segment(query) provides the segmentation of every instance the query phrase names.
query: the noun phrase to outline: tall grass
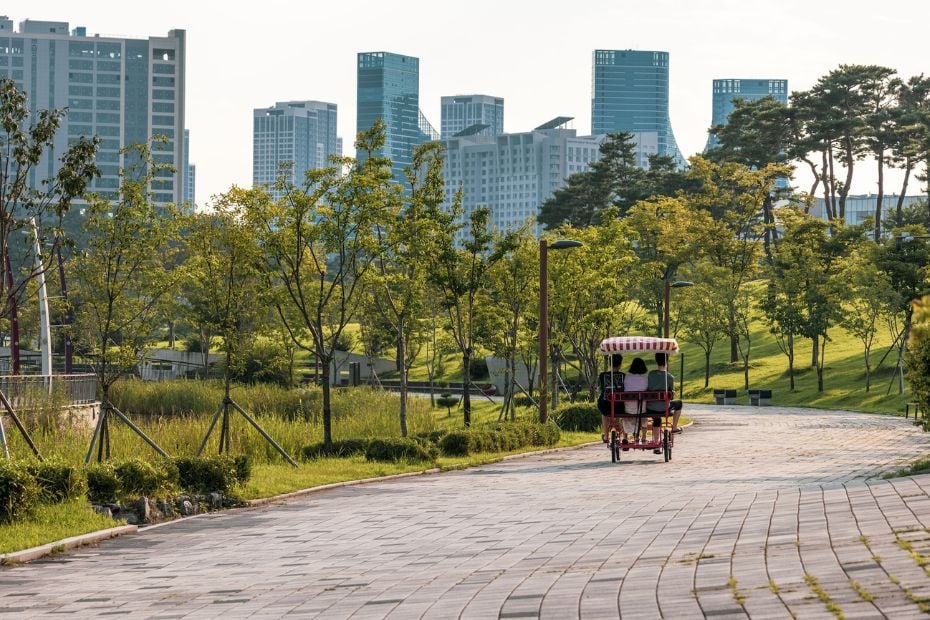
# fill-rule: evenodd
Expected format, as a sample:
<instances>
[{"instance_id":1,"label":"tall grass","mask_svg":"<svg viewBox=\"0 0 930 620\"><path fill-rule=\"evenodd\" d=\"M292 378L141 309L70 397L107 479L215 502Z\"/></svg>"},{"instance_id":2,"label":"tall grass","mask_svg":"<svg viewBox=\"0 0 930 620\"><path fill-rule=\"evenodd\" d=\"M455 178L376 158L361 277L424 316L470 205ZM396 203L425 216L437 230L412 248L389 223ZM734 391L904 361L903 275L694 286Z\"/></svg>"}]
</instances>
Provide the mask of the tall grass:
<instances>
[{"instance_id":1,"label":"tall grass","mask_svg":"<svg viewBox=\"0 0 930 620\"><path fill-rule=\"evenodd\" d=\"M207 432L214 412L222 401L222 386L219 382L181 381L156 383L127 381L114 390L113 403L131 418L143 431L172 456L190 456L195 454ZM291 455L296 457L306 444L322 441L322 401L319 387L289 390L273 386L253 386L237 386L232 393L233 399L261 425L263 429ZM399 399L395 394L363 388L350 388L332 391L333 433L335 439L359 437L366 438L399 436ZM36 424L29 430L43 456L58 456L72 463L83 461L93 429ZM235 454L248 454L257 463L281 462L281 455L237 412L230 407L230 449ZM111 457L117 460L142 455L155 455L154 451L114 415L109 418ZM408 426L411 433L429 432L439 428L441 412L431 410L428 399L410 398L408 404ZM25 456L31 452L14 428L7 432L13 454ZM216 453L220 428L218 423L205 450Z\"/></svg>"}]
</instances>

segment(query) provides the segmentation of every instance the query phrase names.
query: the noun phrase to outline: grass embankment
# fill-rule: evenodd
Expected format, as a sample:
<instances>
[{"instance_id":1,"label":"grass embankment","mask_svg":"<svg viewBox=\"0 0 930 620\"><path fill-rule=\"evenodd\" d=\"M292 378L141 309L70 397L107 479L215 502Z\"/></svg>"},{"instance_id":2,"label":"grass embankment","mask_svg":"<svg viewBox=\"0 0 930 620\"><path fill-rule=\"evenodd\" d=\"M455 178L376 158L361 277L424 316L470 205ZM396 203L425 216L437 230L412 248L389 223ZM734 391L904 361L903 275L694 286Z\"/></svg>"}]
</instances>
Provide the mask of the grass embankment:
<instances>
[{"instance_id":1,"label":"grass embankment","mask_svg":"<svg viewBox=\"0 0 930 620\"><path fill-rule=\"evenodd\" d=\"M7 553L57 541L66 538L114 527L121 523L96 513L86 500L73 500L62 504L42 505L35 510L29 520L19 521L8 524L0 524L0 553Z\"/></svg>"}]
</instances>

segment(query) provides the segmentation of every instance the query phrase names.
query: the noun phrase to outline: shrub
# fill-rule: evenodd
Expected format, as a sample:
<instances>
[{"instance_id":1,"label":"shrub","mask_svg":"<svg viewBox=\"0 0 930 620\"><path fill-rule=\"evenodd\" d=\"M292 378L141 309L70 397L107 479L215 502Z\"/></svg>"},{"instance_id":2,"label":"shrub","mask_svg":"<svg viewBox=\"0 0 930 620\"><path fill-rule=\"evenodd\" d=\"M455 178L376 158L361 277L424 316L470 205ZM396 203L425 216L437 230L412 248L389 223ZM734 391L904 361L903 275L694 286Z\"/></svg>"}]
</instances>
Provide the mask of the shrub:
<instances>
[{"instance_id":1,"label":"shrub","mask_svg":"<svg viewBox=\"0 0 930 620\"><path fill-rule=\"evenodd\" d=\"M431 450L411 438L378 438L370 441L365 453L366 459L370 461L395 462L402 460L413 461L431 461L435 459L435 446Z\"/></svg>"},{"instance_id":2,"label":"shrub","mask_svg":"<svg viewBox=\"0 0 930 620\"><path fill-rule=\"evenodd\" d=\"M26 514L37 506L40 495L40 489L35 479L25 467L5 461L0 461L0 522L10 522Z\"/></svg>"},{"instance_id":3,"label":"shrub","mask_svg":"<svg viewBox=\"0 0 930 620\"><path fill-rule=\"evenodd\" d=\"M517 395L513 397L514 406L521 407L535 407L537 404L535 400L528 396L524 395Z\"/></svg>"},{"instance_id":4,"label":"shrub","mask_svg":"<svg viewBox=\"0 0 930 620\"><path fill-rule=\"evenodd\" d=\"M488 366L486 360L482 357L472 357L470 361L471 377L472 381L485 379L489 379L490 377Z\"/></svg>"},{"instance_id":5,"label":"shrub","mask_svg":"<svg viewBox=\"0 0 930 620\"><path fill-rule=\"evenodd\" d=\"M427 442L434 444L438 443L448 432L445 428L431 431L419 433L412 435L414 439L422 443Z\"/></svg>"},{"instance_id":6,"label":"shrub","mask_svg":"<svg viewBox=\"0 0 930 620\"><path fill-rule=\"evenodd\" d=\"M292 378L290 372L290 361L284 347L274 342L260 339L253 342L243 354L243 363L232 369L233 379L245 383L271 383L283 386L288 386L292 384Z\"/></svg>"},{"instance_id":7,"label":"shrub","mask_svg":"<svg viewBox=\"0 0 930 620\"><path fill-rule=\"evenodd\" d=\"M601 427L601 415L595 403L572 403L559 408L556 412L554 418L558 427L566 431L587 432L598 432Z\"/></svg>"},{"instance_id":8,"label":"shrub","mask_svg":"<svg viewBox=\"0 0 930 620\"><path fill-rule=\"evenodd\" d=\"M469 453L469 433L466 431L452 431L448 433L438 442L438 446L442 454L449 456L467 456Z\"/></svg>"},{"instance_id":9,"label":"shrub","mask_svg":"<svg viewBox=\"0 0 930 620\"><path fill-rule=\"evenodd\" d=\"M368 446L369 441L366 439L353 438L344 440L333 441L328 448L321 442L305 446L302 451L302 455L304 460L314 459L324 457L349 457L364 454Z\"/></svg>"},{"instance_id":10,"label":"shrub","mask_svg":"<svg viewBox=\"0 0 930 620\"><path fill-rule=\"evenodd\" d=\"M85 473L78 467L71 465L59 460L47 460L41 462L29 464L28 471L34 476L39 488L41 501L48 503L58 503L82 497L87 493L87 479Z\"/></svg>"},{"instance_id":11,"label":"shrub","mask_svg":"<svg viewBox=\"0 0 930 620\"><path fill-rule=\"evenodd\" d=\"M245 483L250 479L252 472L252 458L248 455L238 455L234 457L235 474L237 483L241 485Z\"/></svg>"},{"instance_id":12,"label":"shrub","mask_svg":"<svg viewBox=\"0 0 930 620\"><path fill-rule=\"evenodd\" d=\"M110 463L100 463L87 468L86 473L88 488L88 496L91 502L99 504L112 503L117 501L120 490L120 481L116 474L114 466Z\"/></svg>"},{"instance_id":13,"label":"shrub","mask_svg":"<svg viewBox=\"0 0 930 620\"><path fill-rule=\"evenodd\" d=\"M193 492L209 493L214 492L226 493L236 485L238 481L236 461L231 457L223 455L197 458L189 457L181 457L174 460L179 472L179 484L183 489Z\"/></svg>"},{"instance_id":14,"label":"shrub","mask_svg":"<svg viewBox=\"0 0 930 620\"><path fill-rule=\"evenodd\" d=\"M115 472L119 482L121 494L136 496L154 496L172 489L177 484L177 476L171 477L178 471L177 467L167 466L160 462L153 463L137 458L118 463L115 467Z\"/></svg>"}]
</instances>

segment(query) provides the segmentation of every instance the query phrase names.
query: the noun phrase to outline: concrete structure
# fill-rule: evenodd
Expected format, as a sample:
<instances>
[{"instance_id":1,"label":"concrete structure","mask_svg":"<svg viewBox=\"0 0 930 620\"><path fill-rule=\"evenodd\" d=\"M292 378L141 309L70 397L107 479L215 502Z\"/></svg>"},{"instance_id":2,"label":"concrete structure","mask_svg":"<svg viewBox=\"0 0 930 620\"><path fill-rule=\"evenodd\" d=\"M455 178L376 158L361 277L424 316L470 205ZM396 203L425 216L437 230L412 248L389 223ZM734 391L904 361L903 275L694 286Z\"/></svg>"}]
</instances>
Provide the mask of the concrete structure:
<instances>
[{"instance_id":1,"label":"concrete structure","mask_svg":"<svg viewBox=\"0 0 930 620\"><path fill-rule=\"evenodd\" d=\"M577 136L576 130L565 128L571 117L559 117L528 132L492 136L478 133L441 140L446 152L446 164L443 170L446 193L445 207L450 209L456 193L460 188L464 191L462 221L467 222L472 212L482 206L491 210L491 224L500 231L512 230L529 223L538 234L541 227L535 223L541 206L570 175L584 170L600 157L599 148L605 136ZM636 159L645 160L644 149L655 148L656 134L640 134L645 145ZM465 241L468 230L462 229L458 241Z\"/></svg>"},{"instance_id":2,"label":"concrete structure","mask_svg":"<svg viewBox=\"0 0 930 620\"><path fill-rule=\"evenodd\" d=\"M386 124L386 141L379 154L392 159L394 179L406 184L404 169L412 164L412 154L415 147L427 141L438 139L439 135L419 109L419 58L388 52L369 52L357 54L357 131L368 131L379 118ZM356 155L361 161L367 155L358 151Z\"/></svg>"},{"instance_id":3,"label":"concrete structure","mask_svg":"<svg viewBox=\"0 0 930 620\"><path fill-rule=\"evenodd\" d=\"M671 125L669 110L669 53L660 51L618 50L595 50L593 54L592 107L592 133L596 135L617 132L656 132L658 139L658 154L672 157L681 166L685 166L685 160L678 148Z\"/></svg>"},{"instance_id":4,"label":"concrete structure","mask_svg":"<svg viewBox=\"0 0 930 620\"><path fill-rule=\"evenodd\" d=\"M740 99L747 101L753 101L768 97L772 97L787 106L788 100L788 82L784 79L714 79L713 83L712 104L712 117L711 126L727 124L729 116L735 108L734 99ZM709 134L705 151L713 148L718 144L715 134Z\"/></svg>"},{"instance_id":5,"label":"concrete structure","mask_svg":"<svg viewBox=\"0 0 930 620\"><path fill-rule=\"evenodd\" d=\"M337 136L337 104L317 101L289 101L276 103L273 107L253 109L253 186L267 186L276 199L282 194L274 189L274 185L281 171L282 164L290 164L289 181L299 186L303 183L306 171L327 166L332 155L341 155L341 144Z\"/></svg>"},{"instance_id":6,"label":"concrete structure","mask_svg":"<svg viewBox=\"0 0 930 620\"><path fill-rule=\"evenodd\" d=\"M504 104L503 98L484 95L459 95L455 96L442 96L441 101L441 134L443 139L448 139L463 131L476 125L484 125L479 130L489 135L496 136L503 133Z\"/></svg>"},{"instance_id":7,"label":"concrete structure","mask_svg":"<svg viewBox=\"0 0 930 620\"><path fill-rule=\"evenodd\" d=\"M24 20L15 31L11 19L3 15L0 19L0 76L12 79L27 96L31 111L68 107L70 111L55 137L53 146L29 177L29 185L37 188L57 171L59 157L67 150L69 139L97 135L103 140L96 160L102 176L90 184L88 191L96 192L107 198L114 198L119 184L119 168L134 163L119 150L128 145L147 142L153 135L165 136L166 142L154 145L154 157L157 162L174 165L176 172L162 171L152 185L153 198L160 203L180 203L184 196L185 63L186 59L186 38L184 30L171 30L168 35L137 39L95 35L90 37L83 26L70 31L68 22Z\"/></svg>"},{"instance_id":8,"label":"concrete structure","mask_svg":"<svg viewBox=\"0 0 930 620\"><path fill-rule=\"evenodd\" d=\"M847 224L854 225L860 224L869 219L874 219L877 195L868 194L864 195L851 195L846 200L845 220ZM883 220L893 216L900 196L893 194L883 196L882 206L883 212ZM827 217L824 198L816 198L815 204L810 213L814 216L826 220ZM927 195L912 195L904 197L903 207L918 203L926 203Z\"/></svg>"}]
</instances>

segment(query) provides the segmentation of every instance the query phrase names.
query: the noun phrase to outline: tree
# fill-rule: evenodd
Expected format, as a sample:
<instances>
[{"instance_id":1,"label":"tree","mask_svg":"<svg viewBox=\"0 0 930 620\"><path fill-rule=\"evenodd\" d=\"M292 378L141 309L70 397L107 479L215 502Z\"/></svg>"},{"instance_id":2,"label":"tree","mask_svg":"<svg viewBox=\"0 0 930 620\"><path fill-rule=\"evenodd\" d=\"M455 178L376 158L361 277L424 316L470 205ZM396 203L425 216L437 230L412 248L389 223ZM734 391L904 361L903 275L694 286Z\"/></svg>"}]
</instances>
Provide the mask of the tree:
<instances>
[{"instance_id":1,"label":"tree","mask_svg":"<svg viewBox=\"0 0 930 620\"><path fill-rule=\"evenodd\" d=\"M865 368L865 388L868 393L871 387L871 349L877 332L880 319L887 311L887 302L895 294L887 277L874 263L874 253L869 246L859 246L843 262L839 280L846 288L842 298L847 299L848 307L841 321L844 328L862 342Z\"/></svg>"},{"instance_id":2,"label":"tree","mask_svg":"<svg viewBox=\"0 0 930 620\"><path fill-rule=\"evenodd\" d=\"M882 212L884 200L884 172L887 161L886 152L900 136L897 131L897 125L902 112L897 105L902 83L895 75L895 70L876 67L865 79L864 89L867 97L867 107L864 134L865 147L876 160L878 181L875 212L874 240L877 244L882 236Z\"/></svg>"},{"instance_id":3,"label":"tree","mask_svg":"<svg viewBox=\"0 0 930 620\"><path fill-rule=\"evenodd\" d=\"M18 89L14 81L2 77L0 81L0 297L3 301L0 317L15 323L15 312L26 296L30 282L53 267L64 240L63 221L74 199L82 197L92 179L100 176L94 161L100 140L96 137L75 138L54 164L59 168L53 176L45 173L53 164L55 138L67 109L38 110L33 114L25 92ZM19 373L18 343L12 339L12 372ZM41 248L52 247L36 256L36 245ZM38 245L31 242L34 234L39 236ZM29 241L19 233L28 233ZM16 422L17 417L7 409Z\"/></svg>"},{"instance_id":4,"label":"tree","mask_svg":"<svg viewBox=\"0 0 930 620\"><path fill-rule=\"evenodd\" d=\"M442 173L441 144L429 143L417 147L414 151L411 165L405 171L408 192L401 209L400 193L396 193L382 221L377 223L378 253L370 279L374 306L391 327L393 332L400 382L400 426L402 436L407 437L407 415L408 371L414 359L410 345L424 315L430 266L438 252L440 230L436 223L445 215L439 210L444 200L444 188Z\"/></svg>"},{"instance_id":5,"label":"tree","mask_svg":"<svg viewBox=\"0 0 930 620\"><path fill-rule=\"evenodd\" d=\"M930 430L930 416L925 412L930 411L930 295L911 301L911 313L913 317L913 329L909 336L907 360L907 377L914 398L920 405L924 412L923 423L924 430Z\"/></svg>"},{"instance_id":6,"label":"tree","mask_svg":"<svg viewBox=\"0 0 930 620\"><path fill-rule=\"evenodd\" d=\"M697 345L704 352L705 379L704 388L709 387L710 367L710 359L715 344L729 332L729 317L736 321L735 302L732 306L732 312L718 293L717 282L725 278L724 274L716 275L719 270L703 263L698 266L699 280L695 285L681 291L678 306L682 318L681 322L682 336L686 341Z\"/></svg>"},{"instance_id":7,"label":"tree","mask_svg":"<svg viewBox=\"0 0 930 620\"><path fill-rule=\"evenodd\" d=\"M491 252L493 236L489 229L490 211L485 208L474 209L469 216L468 237L460 250L456 244L456 237L461 225L456 222L461 209L461 195L458 193L451 211L439 220L441 235L439 239L439 251L429 275L431 282L439 293L439 302L447 313L451 334L462 356L463 368L463 422L467 428L471 423L471 361L474 354L481 308L479 301L486 292L486 276L491 266L500 259L500 255Z\"/></svg>"},{"instance_id":8,"label":"tree","mask_svg":"<svg viewBox=\"0 0 930 620\"><path fill-rule=\"evenodd\" d=\"M171 168L153 161L150 145L136 145L126 149L126 155L142 160L142 164L122 171L118 198L114 204L97 196L91 196L84 228L86 243L84 251L73 258L73 272L76 291L74 296L77 324L75 339L85 355L93 359L101 396L101 412L85 461L89 463L95 442L99 439L98 461L110 456L108 418L110 412L114 413L160 453L165 453L110 403L109 395L112 385L123 376L133 372L142 359L146 348L156 339L158 303L177 286L183 273L182 269L168 269L165 257L175 252L180 219L175 207L156 205L147 191L159 171Z\"/></svg>"},{"instance_id":9,"label":"tree","mask_svg":"<svg viewBox=\"0 0 930 620\"><path fill-rule=\"evenodd\" d=\"M384 145L385 125L378 121L369 131L358 133L356 148L368 156L361 162L348 158L335 158L331 167L308 171L301 187L290 183L284 173L277 183L283 197L275 203L263 189L248 190L241 198L249 221L257 230L267 263L269 285L293 311L278 313L295 344L313 353L319 363L323 397L322 409L324 446L332 445L331 373L337 346L347 325L356 317L361 300L358 290L376 255L375 225L383 220L394 196L389 161L374 154ZM309 334L310 343L303 338Z\"/></svg>"}]
</instances>

